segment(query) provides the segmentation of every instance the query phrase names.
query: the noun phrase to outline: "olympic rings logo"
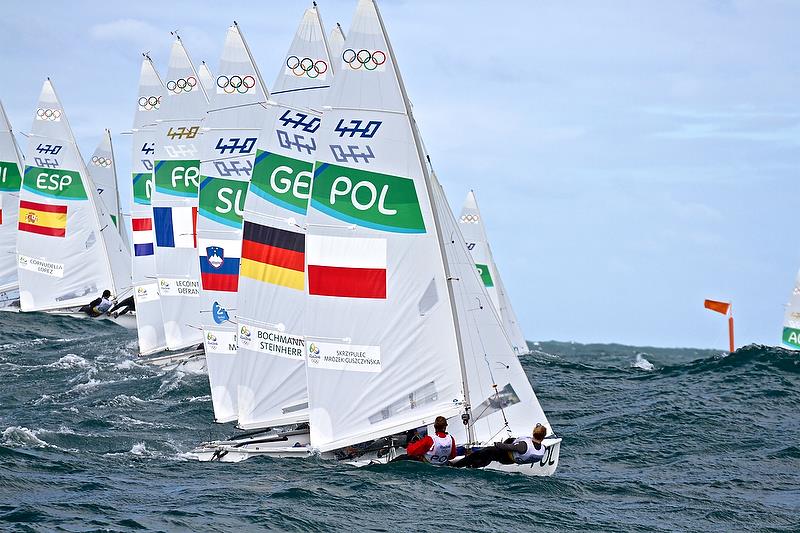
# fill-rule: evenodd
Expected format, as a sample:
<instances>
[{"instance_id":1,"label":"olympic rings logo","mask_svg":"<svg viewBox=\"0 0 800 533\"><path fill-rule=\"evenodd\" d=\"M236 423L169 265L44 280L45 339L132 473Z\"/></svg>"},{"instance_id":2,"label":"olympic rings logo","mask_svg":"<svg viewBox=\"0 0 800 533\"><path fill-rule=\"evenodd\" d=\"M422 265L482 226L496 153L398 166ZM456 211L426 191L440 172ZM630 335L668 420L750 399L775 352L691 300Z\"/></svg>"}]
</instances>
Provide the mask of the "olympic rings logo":
<instances>
[{"instance_id":1,"label":"olympic rings logo","mask_svg":"<svg viewBox=\"0 0 800 533\"><path fill-rule=\"evenodd\" d=\"M138 101L139 110L148 110L159 109L162 97L160 96L141 96Z\"/></svg>"},{"instance_id":2,"label":"olympic rings logo","mask_svg":"<svg viewBox=\"0 0 800 533\"><path fill-rule=\"evenodd\" d=\"M186 78L180 78L176 80L171 80L167 82L166 86L168 90L175 94L179 94L182 92L191 92L197 85L197 80L194 76L190 76Z\"/></svg>"},{"instance_id":3,"label":"olympic rings logo","mask_svg":"<svg viewBox=\"0 0 800 533\"><path fill-rule=\"evenodd\" d=\"M321 79L325 79L325 75L328 69L328 64L323 60L314 60L308 57L299 58L298 56L292 55L287 58L286 62L286 66L289 71L298 77L306 76L313 79L321 76Z\"/></svg>"},{"instance_id":4,"label":"olympic rings logo","mask_svg":"<svg viewBox=\"0 0 800 533\"><path fill-rule=\"evenodd\" d=\"M91 163L96 166L106 167L110 167L112 164L112 159L104 157L98 156L92 156Z\"/></svg>"},{"instance_id":5,"label":"olympic rings logo","mask_svg":"<svg viewBox=\"0 0 800 533\"><path fill-rule=\"evenodd\" d=\"M349 48L343 51L342 56L344 63L354 70L358 70L363 67L366 70L375 70L382 67L378 70L382 71L385 67L383 67L386 61L386 53L380 50L372 51L362 49L356 52L353 48Z\"/></svg>"},{"instance_id":6,"label":"olympic rings logo","mask_svg":"<svg viewBox=\"0 0 800 533\"><path fill-rule=\"evenodd\" d=\"M216 79L217 93L222 94L232 94L237 92L241 94L247 94L256 84L255 78L251 75L239 76L241 75L235 75L227 76L221 75Z\"/></svg>"},{"instance_id":7,"label":"olympic rings logo","mask_svg":"<svg viewBox=\"0 0 800 533\"><path fill-rule=\"evenodd\" d=\"M460 222L465 223L478 223L479 221L479 215L473 214L465 214L467 215L462 215L460 218Z\"/></svg>"},{"instance_id":8,"label":"olympic rings logo","mask_svg":"<svg viewBox=\"0 0 800 533\"><path fill-rule=\"evenodd\" d=\"M36 119L46 121L60 121L62 113L61 109L38 108L36 112Z\"/></svg>"}]
</instances>

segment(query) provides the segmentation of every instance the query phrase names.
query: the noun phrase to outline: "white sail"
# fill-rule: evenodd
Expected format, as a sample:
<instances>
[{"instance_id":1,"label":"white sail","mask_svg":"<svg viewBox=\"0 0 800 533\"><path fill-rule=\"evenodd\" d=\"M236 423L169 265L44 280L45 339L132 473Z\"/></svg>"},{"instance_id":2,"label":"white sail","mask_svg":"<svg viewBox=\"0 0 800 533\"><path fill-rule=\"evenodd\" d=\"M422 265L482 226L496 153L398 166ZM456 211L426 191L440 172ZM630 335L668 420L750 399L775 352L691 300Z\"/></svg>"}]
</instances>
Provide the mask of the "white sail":
<instances>
[{"instance_id":1,"label":"white sail","mask_svg":"<svg viewBox=\"0 0 800 533\"><path fill-rule=\"evenodd\" d=\"M202 61L198 69L198 76L202 85L206 92L211 102L212 96L215 86L215 79L210 69L204 60Z\"/></svg>"},{"instance_id":2,"label":"white sail","mask_svg":"<svg viewBox=\"0 0 800 533\"><path fill-rule=\"evenodd\" d=\"M19 199L23 168L21 155L4 108L0 101L0 308L8 305L17 295L18 287L16 247L18 220Z\"/></svg>"},{"instance_id":3,"label":"white sail","mask_svg":"<svg viewBox=\"0 0 800 533\"><path fill-rule=\"evenodd\" d=\"M782 346L788 348L796 350L800 350L800 271L798 271L793 290L785 310L782 337Z\"/></svg>"},{"instance_id":4,"label":"white sail","mask_svg":"<svg viewBox=\"0 0 800 533\"><path fill-rule=\"evenodd\" d=\"M132 202L131 206L132 278L136 308L137 329L140 355L147 355L164 350L167 346L158 289L154 251L155 243L151 203L154 186L154 158L158 127L156 121L163 101L164 89L163 84L149 56L145 55L141 66L132 138Z\"/></svg>"},{"instance_id":5,"label":"white sail","mask_svg":"<svg viewBox=\"0 0 800 533\"><path fill-rule=\"evenodd\" d=\"M111 220L119 238L111 235L110 231L103 231L107 251L112 270L121 292L118 296L129 293L131 286L131 265L130 244L127 237L127 232L121 227L122 221L119 200L116 171L116 164L111 137L111 132L106 128L99 144L86 165L90 176L95 185L95 189L98 200L96 204L100 210L106 212Z\"/></svg>"},{"instance_id":6,"label":"white sail","mask_svg":"<svg viewBox=\"0 0 800 533\"><path fill-rule=\"evenodd\" d=\"M209 130L204 134L199 194L198 243L202 288L202 305L201 316L204 333L207 367L215 418L218 423L237 419L236 316L238 312L237 297L242 240L242 221L248 184L253 170L258 138L265 119L267 93L239 26L235 24L228 28L217 77L210 95L211 105L205 125Z\"/></svg>"},{"instance_id":7,"label":"white sail","mask_svg":"<svg viewBox=\"0 0 800 533\"><path fill-rule=\"evenodd\" d=\"M182 349L202 342L202 331L200 327L200 276L197 252L196 228L201 149L201 129L208 106L208 98L180 38L175 38L170 55L165 94L159 112L159 124L155 150L155 188L152 196L153 224L156 239L155 256L160 299L168 349Z\"/></svg>"},{"instance_id":8,"label":"white sail","mask_svg":"<svg viewBox=\"0 0 800 533\"><path fill-rule=\"evenodd\" d=\"M116 172L116 161L113 154L111 132L106 128L97 147L87 162L87 167L94 183L99 197L111 215L112 220L122 235L120 209Z\"/></svg>"},{"instance_id":9,"label":"white sail","mask_svg":"<svg viewBox=\"0 0 800 533\"><path fill-rule=\"evenodd\" d=\"M408 104L403 93L398 70L373 1L360 0L349 33L329 99L332 109L325 113L319 133L319 141L305 247L308 300L306 315L311 442L316 449L326 451L431 423L436 415L455 416L464 409L458 341L437 223Z\"/></svg>"},{"instance_id":10,"label":"white sail","mask_svg":"<svg viewBox=\"0 0 800 533\"><path fill-rule=\"evenodd\" d=\"M516 348L512 345L498 312L493 305L485 282L486 276L476 268L475 248L467 249L473 241L458 230L473 227L462 224L463 214L457 223L448 205L444 192L438 182L435 207L439 214L443 235L450 236L445 243L445 252L452 280L451 284L456 308L471 409L472 436L468 436L461 424L451 425L451 431L459 442L473 442L487 444L513 436L529 434L536 423L550 426L517 356Z\"/></svg>"},{"instance_id":11,"label":"white sail","mask_svg":"<svg viewBox=\"0 0 800 533\"><path fill-rule=\"evenodd\" d=\"M301 422L309 419L303 341L305 294L303 253L305 237L304 228L317 143L316 136L321 117L320 111L334 73L333 62L326 45L323 26L317 9L313 7L306 10L276 80L272 97L278 104L269 107L246 202L242 268L239 283L239 315L240 330L237 363L240 369L238 404L239 425L245 429Z\"/></svg>"},{"instance_id":12,"label":"white sail","mask_svg":"<svg viewBox=\"0 0 800 533\"><path fill-rule=\"evenodd\" d=\"M27 152L26 165L20 197L19 228L17 247L21 307L23 311L55 309L87 304L107 288L117 295L127 280L116 285L106 248L106 232L116 235L120 247L121 242L109 214L102 209L93 183L86 170L61 104L49 79L44 84L38 101ZM127 273L123 272L120 278L125 279Z\"/></svg>"},{"instance_id":13,"label":"white sail","mask_svg":"<svg viewBox=\"0 0 800 533\"><path fill-rule=\"evenodd\" d=\"M346 38L340 24L338 22L332 30L328 41L329 43L331 57L337 58L340 57L343 50Z\"/></svg>"},{"instance_id":14,"label":"white sail","mask_svg":"<svg viewBox=\"0 0 800 533\"><path fill-rule=\"evenodd\" d=\"M474 193L471 189L467 195L458 221L459 225L482 281L490 297L492 304L500 316L511 343L517 353L521 354L530 353L505 289L491 251L482 216Z\"/></svg>"}]
</instances>

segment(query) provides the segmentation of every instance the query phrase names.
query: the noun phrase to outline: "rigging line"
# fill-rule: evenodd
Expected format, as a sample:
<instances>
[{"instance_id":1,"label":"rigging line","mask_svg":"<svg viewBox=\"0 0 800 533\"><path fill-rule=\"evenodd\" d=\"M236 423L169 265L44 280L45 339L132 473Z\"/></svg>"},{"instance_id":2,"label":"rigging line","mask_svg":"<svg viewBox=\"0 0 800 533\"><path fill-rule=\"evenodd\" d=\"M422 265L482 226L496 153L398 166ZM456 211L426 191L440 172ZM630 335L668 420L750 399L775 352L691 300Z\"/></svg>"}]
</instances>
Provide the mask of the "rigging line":
<instances>
[{"instance_id":1,"label":"rigging line","mask_svg":"<svg viewBox=\"0 0 800 533\"><path fill-rule=\"evenodd\" d=\"M269 103L267 99L266 101L260 101L249 103L240 104L229 106L212 109L207 110L206 112L209 113L217 112L232 109L255 106L263 106Z\"/></svg>"},{"instance_id":2,"label":"rigging line","mask_svg":"<svg viewBox=\"0 0 800 533\"><path fill-rule=\"evenodd\" d=\"M330 88L330 85L326 85L322 86L317 86L307 87L292 89L283 90L283 91L272 92L271 95L272 96L279 94L284 94L309 90Z\"/></svg>"}]
</instances>

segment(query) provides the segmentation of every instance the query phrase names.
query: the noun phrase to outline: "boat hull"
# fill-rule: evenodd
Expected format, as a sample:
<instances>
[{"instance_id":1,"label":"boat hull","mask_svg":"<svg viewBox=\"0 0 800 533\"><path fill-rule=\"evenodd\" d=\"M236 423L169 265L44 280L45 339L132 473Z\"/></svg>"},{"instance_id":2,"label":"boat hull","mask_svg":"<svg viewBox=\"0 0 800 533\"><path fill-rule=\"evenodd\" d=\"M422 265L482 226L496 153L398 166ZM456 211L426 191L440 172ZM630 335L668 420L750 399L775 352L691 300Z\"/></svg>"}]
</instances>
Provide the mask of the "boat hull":
<instances>
[{"instance_id":1,"label":"boat hull","mask_svg":"<svg viewBox=\"0 0 800 533\"><path fill-rule=\"evenodd\" d=\"M189 458L201 461L240 462L253 457L264 456L278 458L306 458L318 455L323 459L337 460L351 466L358 467L386 464L405 451L401 448L391 448L382 453L374 452L360 456L355 459L338 459L333 452L318 454L311 447L308 433L300 432L285 433L271 432L262 435L235 440L204 443L185 455ZM532 464L508 464L492 463L484 469L511 473L516 473L532 476L553 476L557 468L560 454L561 438L550 438L543 442L548 451L541 460Z\"/></svg>"},{"instance_id":2,"label":"boat hull","mask_svg":"<svg viewBox=\"0 0 800 533\"><path fill-rule=\"evenodd\" d=\"M191 349L187 350L172 352L161 352L153 355L140 357L139 361L146 364L164 368L164 369L169 370L180 367L196 373L202 373L207 371L205 353L203 349Z\"/></svg>"}]
</instances>

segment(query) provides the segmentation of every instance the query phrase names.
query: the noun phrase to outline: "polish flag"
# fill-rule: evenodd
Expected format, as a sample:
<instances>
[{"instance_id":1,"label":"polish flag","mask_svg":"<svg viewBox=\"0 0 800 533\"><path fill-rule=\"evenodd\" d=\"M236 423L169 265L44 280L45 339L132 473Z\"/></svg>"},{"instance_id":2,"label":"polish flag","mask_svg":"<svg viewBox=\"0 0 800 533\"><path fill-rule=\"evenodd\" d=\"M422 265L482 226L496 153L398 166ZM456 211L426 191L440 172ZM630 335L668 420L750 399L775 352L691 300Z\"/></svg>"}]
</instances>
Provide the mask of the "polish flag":
<instances>
[{"instance_id":1,"label":"polish flag","mask_svg":"<svg viewBox=\"0 0 800 533\"><path fill-rule=\"evenodd\" d=\"M132 218L132 228L134 251L134 256L149 256L154 254L153 235L153 227L151 218L148 217L144 218Z\"/></svg>"},{"instance_id":2,"label":"polish flag","mask_svg":"<svg viewBox=\"0 0 800 533\"><path fill-rule=\"evenodd\" d=\"M387 244L385 239L373 238L358 238L306 235L306 251L309 294L316 295L340 297L386 299Z\"/></svg>"},{"instance_id":3,"label":"polish flag","mask_svg":"<svg viewBox=\"0 0 800 533\"><path fill-rule=\"evenodd\" d=\"M197 207L182 206L180 207L153 207L153 215L155 230L156 244L160 247L187 248L197 248L196 236L197 218Z\"/></svg>"}]
</instances>

